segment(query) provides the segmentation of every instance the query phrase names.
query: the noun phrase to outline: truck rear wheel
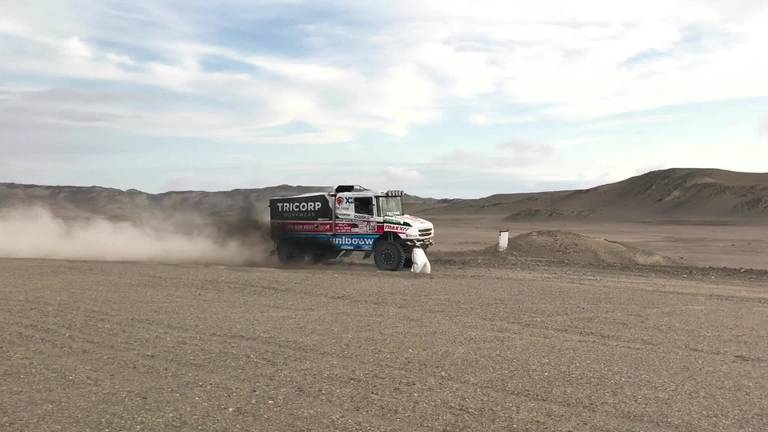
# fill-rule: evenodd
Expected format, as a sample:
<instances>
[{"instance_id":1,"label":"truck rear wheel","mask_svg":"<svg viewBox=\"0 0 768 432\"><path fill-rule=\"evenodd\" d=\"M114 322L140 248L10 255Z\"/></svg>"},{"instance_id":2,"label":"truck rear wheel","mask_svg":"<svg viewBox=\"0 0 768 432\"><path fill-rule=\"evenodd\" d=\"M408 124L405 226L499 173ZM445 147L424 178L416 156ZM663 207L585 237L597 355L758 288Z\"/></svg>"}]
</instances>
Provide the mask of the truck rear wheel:
<instances>
[{"instance_id":1,"label":"truck rear wheel","mask_svg":"<svg viewBox=\"0 0 768 432\"><path fill-rule=\"evenodd\" d=\"M282 241L278 244L277 251L278 259L280 263L286 265L302 263L305 259L305 251L295 243L290 241Z\"/></svg>"},{"instance_id":2,"label":"truck rear wheel","mask_svg":"<svg viewBox=\"0 0 768 432\"><path fill-rule=\"evenodd\" d=\"M377 243L374 250L374 260L377 268L381 270L394 271L402 269L404 265L406 257L403 247L399 244L390 240L385 240Z\"/></svg>"},{"instance_id":3,"label":"truck rear wheel","mask_svg":"<svg viewBox=\"0 0 768 432\"><path fill-rule=\"evenodd\" d=\"M310 253L309 253L308 257L310 261L310 263L315 264L325 263L326 262L333 259L338 255L338 251L315 251Z\"/></svg>"}]
</instances>

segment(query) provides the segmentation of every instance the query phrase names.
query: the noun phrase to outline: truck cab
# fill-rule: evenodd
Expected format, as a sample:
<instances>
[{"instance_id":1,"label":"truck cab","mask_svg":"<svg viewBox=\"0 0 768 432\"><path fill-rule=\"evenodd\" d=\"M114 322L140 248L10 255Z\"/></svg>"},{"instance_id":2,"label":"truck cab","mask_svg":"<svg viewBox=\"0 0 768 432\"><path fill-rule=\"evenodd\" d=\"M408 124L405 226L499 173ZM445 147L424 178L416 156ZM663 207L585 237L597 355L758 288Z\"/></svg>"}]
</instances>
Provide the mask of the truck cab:
<instances>
[{"instance_id":1,"label":"truck cab","mask_svg":"<svg viewBox=\"0 0 768 432\"><path fill-rule=\"evenodd\" d=\"M379 269L396 270L410 265L410 254L414 248L426 249L433 244L434 230L432 223L420 218L404 214L401 191L390 191L379 193L359 186L341 185L324 194L310 194L296 197L276 198L270 199L272 235L277 247L278 256L284 262L300 257L326 257L346 256L355 251L363 252L365 257L373 257ZM279 209L299 210L287 213ZM301 212L302 209L319 210Z\"/></svg>"}]
</instances>

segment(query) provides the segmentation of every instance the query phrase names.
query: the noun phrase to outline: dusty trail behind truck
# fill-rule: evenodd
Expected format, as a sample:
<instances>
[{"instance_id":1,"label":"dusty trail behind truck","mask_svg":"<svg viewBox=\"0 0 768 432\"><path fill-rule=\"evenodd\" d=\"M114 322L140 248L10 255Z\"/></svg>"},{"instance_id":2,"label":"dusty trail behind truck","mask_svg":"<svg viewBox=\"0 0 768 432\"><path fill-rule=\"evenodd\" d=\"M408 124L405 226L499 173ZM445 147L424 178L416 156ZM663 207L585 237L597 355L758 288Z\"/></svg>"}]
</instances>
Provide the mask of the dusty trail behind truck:
<instances>
[{"instance_id":1,"label":"dusty trail behind truck","mask_svg":"<svg viewBox=\"0 0 768 432\"><path fill-rule=\"evenodd\" d=\"M414 248L426 249L433 244L434 226L430 221L404 214L401 191L376 192L359 186L341 185L325 193L313 193L289 197L270 198L270 230L276 253L281 263L287 264L305 262L316 262L350 255L355 252L363 253L365 259L373 256L377 267L382 270L399 270L411 265L411 256Z\"/></svg>"}]
</instances>

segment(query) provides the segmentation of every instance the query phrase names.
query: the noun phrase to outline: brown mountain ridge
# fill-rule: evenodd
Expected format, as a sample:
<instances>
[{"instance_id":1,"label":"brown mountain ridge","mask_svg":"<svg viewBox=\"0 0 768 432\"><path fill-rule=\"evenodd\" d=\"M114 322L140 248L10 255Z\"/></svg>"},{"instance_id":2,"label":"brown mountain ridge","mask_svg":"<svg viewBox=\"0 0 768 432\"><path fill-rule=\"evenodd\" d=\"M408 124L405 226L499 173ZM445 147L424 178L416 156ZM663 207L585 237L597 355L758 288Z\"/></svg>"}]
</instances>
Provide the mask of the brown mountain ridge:
<instances>
[{"instance_id":1,"label":"brown mountain ridge","mask_svg":"<svg viewBox=\"0 0 768 432\"><path fill-rule=\"evenodd\" d=\"M650 220L768 219L768 173L748 173L711 169L686 169L676 168L650 172L618 182L581 190L532 193L499 194L477 199L437 199L406 196L406 203L412 212L428 215L447 214L478 214L497 215L507 220L570 219L618 220L627 221ZM324 190L328 187L283 185L256 189L240 189L219 192L185 191L150 194L132 189L126 190L98 187L48 186L0 183L0 209L24 206L44 206L61 216L74 217L96 215L119 220L138 220L147 215L190 213L212 217L263 217L266 213L266 203L270 196L289 195Z\"/></svg>"},{"instance_id":2,"label":"brown mountain ridge","mask_svg":"<svg viewBox=\"0 0 768 432\"><path fill-rule=\"evenodd\" d=\"M676 168L649 172L618 182L581 190L534 193L500 194L474 200L455 200L425 209L425 213L453 213L457 214L476 213L503 215L508 221L558 218L630 221L653 220L698 220L744 218L768 220L768 173L748 173L711 169L689 169Z\"/></svg>"}]
</instances>

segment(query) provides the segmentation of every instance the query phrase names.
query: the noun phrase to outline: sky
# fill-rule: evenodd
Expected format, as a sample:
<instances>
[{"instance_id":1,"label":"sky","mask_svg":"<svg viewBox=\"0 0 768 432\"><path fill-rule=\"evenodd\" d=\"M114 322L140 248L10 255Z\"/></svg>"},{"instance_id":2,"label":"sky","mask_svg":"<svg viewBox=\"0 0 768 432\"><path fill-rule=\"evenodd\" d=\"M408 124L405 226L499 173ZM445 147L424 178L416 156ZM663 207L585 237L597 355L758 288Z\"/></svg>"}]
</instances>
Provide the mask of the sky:
<instances>
[{"instance_id":1,"label":"sky","mask_svg":"<svg viewBox=\"0 0 768 432\"><path fill-rule=\"evenodd\" d=\"M497 193L582 188L619 180L651 170L673 167L711 167L742 171L768 172L768 3L764 0L578 0L305 1L301 0L177 0L146 2L119 0L0 0L0 182L105 186L159 192L170 190L223 190L285 184L321 185L357 184L436 197L477 197Z\"/></svg>"}]
</instances>

